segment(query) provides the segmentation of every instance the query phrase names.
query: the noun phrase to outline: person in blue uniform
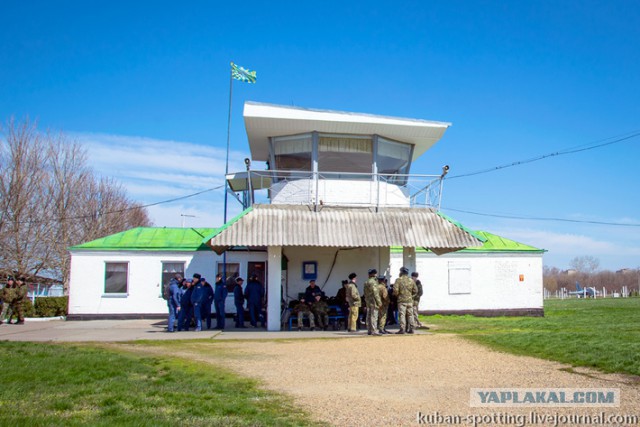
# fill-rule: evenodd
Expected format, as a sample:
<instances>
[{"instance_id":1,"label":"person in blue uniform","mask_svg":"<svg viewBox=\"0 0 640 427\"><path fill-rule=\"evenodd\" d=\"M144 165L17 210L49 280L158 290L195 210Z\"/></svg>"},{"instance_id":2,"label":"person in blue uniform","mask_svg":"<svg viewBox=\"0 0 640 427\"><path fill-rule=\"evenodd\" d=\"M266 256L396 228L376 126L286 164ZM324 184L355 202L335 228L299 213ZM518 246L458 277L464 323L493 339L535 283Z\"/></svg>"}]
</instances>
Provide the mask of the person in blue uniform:
<instances>
[{"instance_id":1,"label":"person in blue uniform","mask_svg":"<svg viewBox=\"0 0 640 427\"><path fill-rule=\"evenodd\" d=\"M202 319L205 324L207 329L211 329L212 311L212 307L214 296L214 292L213 288L209 282L204 278L200 278L203 284L204 292L204 297L202 305Z\"/></svg>"},{"instance_id":2,"label":"person in blue uniform","mask_svg":"<svg viewBox=\"0 0 640 427\"><path fill-rule=\"evenodd\" d=\"M180 289L180 285L182 281L181 275L177 274L172 278L169 284L169 298L167 301L169 311L168 324L167 332L174 332L174 326L176 322L176 319L180 309L180 298L181 294Z\"/></svg>"},{"instance_id":3,"label":"person in blue uniform","mask_svg":"<svg viewBox=\"0 0 640 427\"><path fill-rule=\"evenodd\" d=\"M247 301L247 308L249 312L250 320L251 327L257 327L257 325L265 293L264 288L255 275L252 275L249 280L244 293L245 298Z\"/></svg>"},{"instance_id":4,"label":"person in blue uniform","mask_svg":"<svg viewBox=\"0 0 640 427\"><path fill-rule=\"evenodd\" d=\"M234 295L234 303L236 310L236 319L235 328L246 328L244 321L244 298L242 286L245 280L238 276L235 281L235 286L233 291Z\"/></svg>"},{"instance_id":5,"label":"person in blue uniform","mask_svg":"<svg viewBox=\"0 0 640 427\"><path fill-rule=\"evenodd\" d=\"M225 305L228 292L226 285L222 279L222 276L219 272L216 276L216 279L214 293L214 299L216 315L216 325L215 329L224 330L225 326Z\"/></svg>"},{"instance_id":6,"label":"person in blue uniform","mask_svg":"<svg viewBox=\"0 0 640 427\"><path fill-rule=\"evenodd\" d=\"M192 282L191 280L185 280L180 301L180 309L178 319L178 331L184 330L188 331L189 329L192 316L193 308L191 301L191 296L193 291Z\"/></svg>"},{"instance_id":7,"label":"person in blue uniform","mask_svg":"<svg viewBox=\"0 0 640 427\"><path fill-rule=\"evenodd\" d=\"M204 287L199 273L195 273L192 280L193 282L192 286L193 290L191 296L191 302L193 306L193 313L195 318L196 326L195 331L202 331L202 306L205 294Z\"/></svg>"}]
</instances>

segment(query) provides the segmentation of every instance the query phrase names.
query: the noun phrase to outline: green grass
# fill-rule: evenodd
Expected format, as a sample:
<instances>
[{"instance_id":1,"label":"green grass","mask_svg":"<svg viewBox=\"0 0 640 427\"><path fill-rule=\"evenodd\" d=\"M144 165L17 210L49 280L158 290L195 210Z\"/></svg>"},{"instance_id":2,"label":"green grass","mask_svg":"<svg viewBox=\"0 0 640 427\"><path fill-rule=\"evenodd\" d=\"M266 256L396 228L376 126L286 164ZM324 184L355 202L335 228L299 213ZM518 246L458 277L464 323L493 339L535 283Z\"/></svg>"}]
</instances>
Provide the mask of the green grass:
<instances>
[{"instance_id":1,"label":"green grass","mask_svg":"<svg viewBox=\"0 0 640 427\"><path fill-rule=\"evenodd\" d=\"M57 426L91 425L180 426L298 426L319 425L309 421L308 415L288 402L285 396L259 389L256 381L244 378L209 364L173 357L154 357L85 345L68 345L10 342L2 342L0 346L0 358L2 365L0 372L0 425Z\"/></svg>"},{"instance_id":2,"label":"green grass","mask_svg":"<svg viewBox=\"0 0 640 427\"><path fill-rule=\"evenodd\" d=\"M620 299L583 299L549 300L545 301L545 318L517 317L481 318L470 316L433 316L425 317L427 323L436 325L435 333L456 333L496 349L516 354L523 354L566 363L576 366L592 367L607 372L616 372L640 375L640 298Z\"/></svg>"}]
</instances>

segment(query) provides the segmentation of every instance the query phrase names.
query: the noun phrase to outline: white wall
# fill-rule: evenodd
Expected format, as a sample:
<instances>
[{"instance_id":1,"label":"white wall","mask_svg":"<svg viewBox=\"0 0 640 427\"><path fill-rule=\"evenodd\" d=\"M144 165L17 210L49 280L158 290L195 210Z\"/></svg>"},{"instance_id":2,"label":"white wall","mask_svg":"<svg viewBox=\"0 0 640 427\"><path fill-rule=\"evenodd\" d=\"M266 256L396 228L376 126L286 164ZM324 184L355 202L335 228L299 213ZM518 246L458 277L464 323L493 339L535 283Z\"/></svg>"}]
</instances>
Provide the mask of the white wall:
<instances>
[{"instance_id":1,"label":"white wall","mask_svg":"<svg viewBox=\"0 0 640 427\"><path fill-rule=\"evenodd\" d=\"M428 253L417 253L416 269L419 273L424 292L420 302L419 311L496 310L501 309L543 309L542 254L479 254L457 253L438 256ZM469 266L470 293L450 294L449 266L462 267ZM402 253L391 254L392 278L390 284L394 282L402 265Z\"/></svg>"},{"instance_id":2,"label":"white wall","mask_svg":"<svg viewBox=\"0 0 640 427\"><path fill-rule=\"evenodd\" d=\"M167 314L167 303L161 296L162 262L185 262L185 277L190 277L195 273L199 273L213 284L217 270L217 264L224 259L211 251L183 252L140 252L134 251L114 253L110 252L77 252L71 253L71 269L69 291L69 315L145 314ZM104 293L105 279L105 262L128 262L128 295L109 295ZM235 251L227 253L227 263L239 263L241 276L247 279L247 265L249 261L255 262L266 261L267 257L266 252ZM235 312L232 293L230 294L226 304L228 312Z\"/></svg>"}]
</instances>

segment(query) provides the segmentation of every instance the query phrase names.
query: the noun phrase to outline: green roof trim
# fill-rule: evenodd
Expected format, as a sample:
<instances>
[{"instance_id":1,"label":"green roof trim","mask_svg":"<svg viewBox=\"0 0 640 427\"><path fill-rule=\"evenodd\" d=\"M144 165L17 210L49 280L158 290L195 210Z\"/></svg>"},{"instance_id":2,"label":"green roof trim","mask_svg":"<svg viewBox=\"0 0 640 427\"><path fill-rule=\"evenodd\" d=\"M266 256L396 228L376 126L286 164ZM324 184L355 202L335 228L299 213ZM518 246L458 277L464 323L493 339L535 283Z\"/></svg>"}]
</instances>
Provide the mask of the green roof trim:
<instances>
[{"instance_id":1,"label":"green roof trim","mask_svg":"<svg viewBox=\"0 0 640 427\"><path fill-rule=\"evenodd\" d=\"M72 251L150 251L197 251L212 250L204 242L206 236L214 233L218 229L212 228L189 228L155 227L139 227L111 235L68 248Z\"/></svg>"},{"instance_id":2,"label":"green roof trim","mask_svg":"<svg viewBox=\"0 0 640 427\"><path fill-rule=\"evenodd\" d=\"M210 240L221 232L231 227L235 223L243 217L253 210L253 207L249 207L243 211L223 225L222 227L215 229L209 234L208 233L202 242L205 244L209 242Z\"/></svg>"},{"instance_id":3,"label":"green roof trim","mask_svg":"<svg viewBox=\"0 0 640 427\"><path fill-rule=\"evenodd\" d=\"M479 240L484 243L487 239L477 232L470 229L454 219L439 211L436 214L455 225Z\"/></svg>"},{"instance_id":4,"label":"green roof trim","mask_svg":"<svg viewBox=\"0 0 640 427\"><path fill-rule=\"evenodd\" d=\"M485 231L474 231L472 235L480 237L484 242L483 246L479 247L469 247L456 252L457 253L542 253L547 252L545 250L511 240ZM401 247L392 247L390 252L395 253L403 252ZM422 248L416 248L416 253L427 253L432 251Z\"/></svg>"}]
</instances>

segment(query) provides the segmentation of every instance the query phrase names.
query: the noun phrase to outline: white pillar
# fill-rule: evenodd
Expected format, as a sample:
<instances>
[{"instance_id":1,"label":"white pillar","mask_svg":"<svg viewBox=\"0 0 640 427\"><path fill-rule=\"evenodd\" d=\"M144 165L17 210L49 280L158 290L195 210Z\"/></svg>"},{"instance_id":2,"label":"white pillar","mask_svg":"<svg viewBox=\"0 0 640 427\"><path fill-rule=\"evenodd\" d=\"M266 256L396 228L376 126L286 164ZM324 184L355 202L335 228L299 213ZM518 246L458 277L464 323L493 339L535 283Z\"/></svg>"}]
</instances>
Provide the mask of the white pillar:
<instances>
[{"instance_id":1,"label":"white pillar","mask_svg":"<svg viewBox=\"0 0 640 427\"><path fill-rule=\"evenodd\" d=\"M282 255L282 246L268 246L268 286L267 309L267 331L280 331L281 313L281 302L282 294L281 289L282 273L281 269Z\"/></svg>"},{"instance_id":2,"label":"white pillar","mask_svg":"<svg viewBox=\"0 0 640 427\"><path fill-rule=\"evenodd\" d=\"M403 266L409 270L409 274L416 271L416 251L414 247L403 247Z\"/></svg>"}]
</instances>

